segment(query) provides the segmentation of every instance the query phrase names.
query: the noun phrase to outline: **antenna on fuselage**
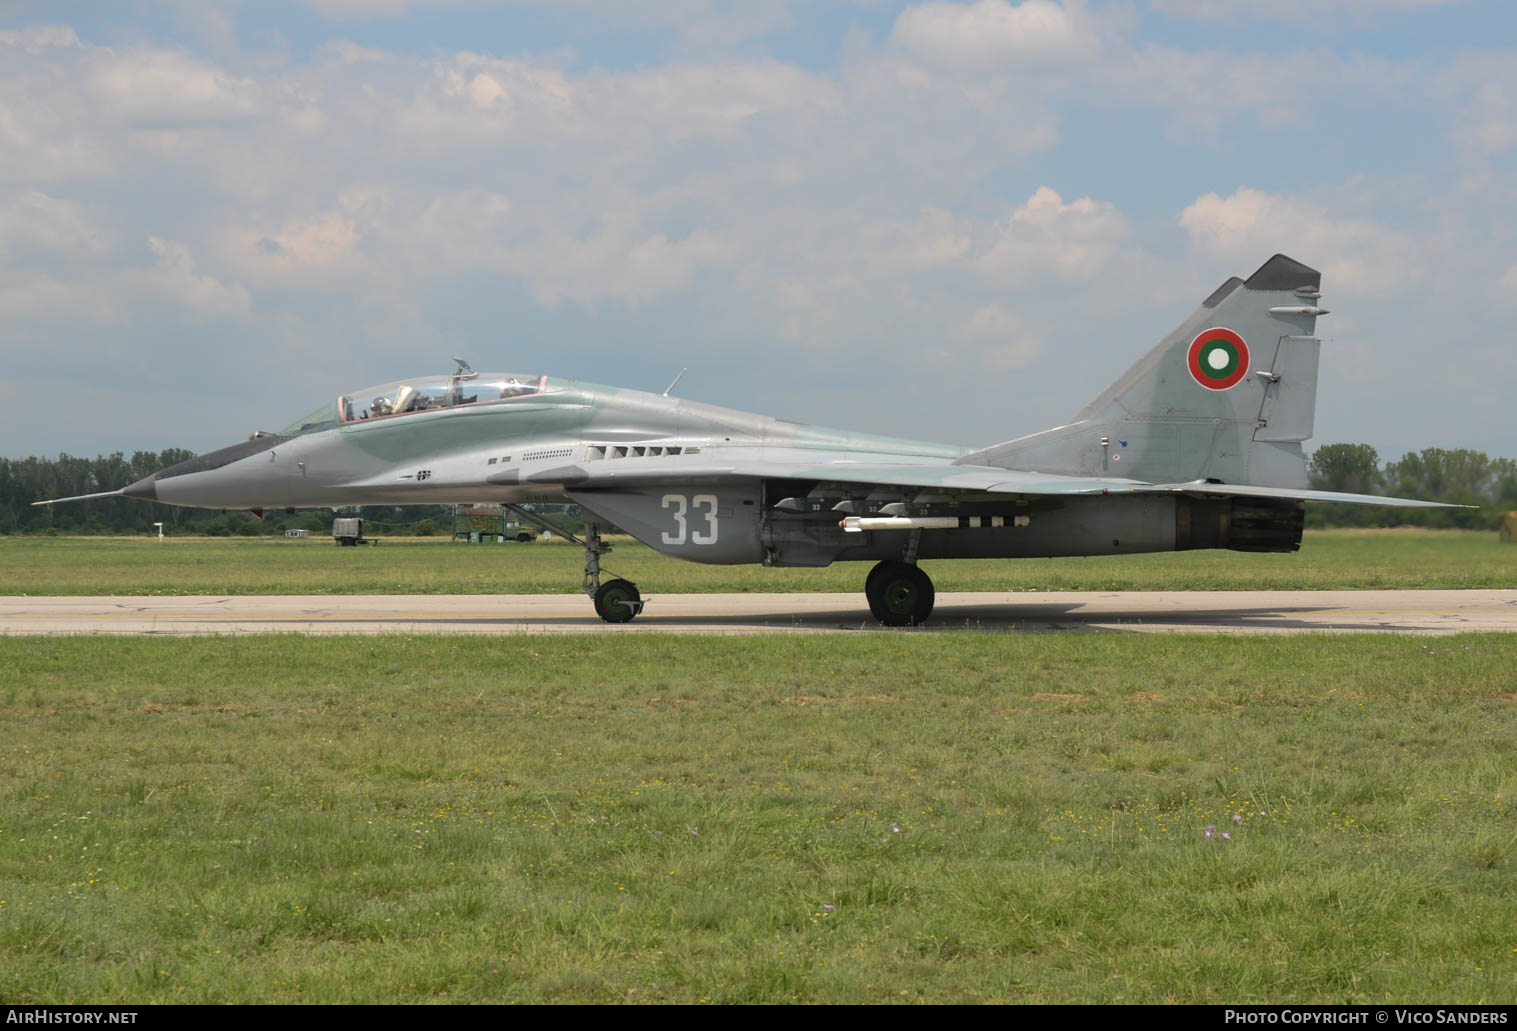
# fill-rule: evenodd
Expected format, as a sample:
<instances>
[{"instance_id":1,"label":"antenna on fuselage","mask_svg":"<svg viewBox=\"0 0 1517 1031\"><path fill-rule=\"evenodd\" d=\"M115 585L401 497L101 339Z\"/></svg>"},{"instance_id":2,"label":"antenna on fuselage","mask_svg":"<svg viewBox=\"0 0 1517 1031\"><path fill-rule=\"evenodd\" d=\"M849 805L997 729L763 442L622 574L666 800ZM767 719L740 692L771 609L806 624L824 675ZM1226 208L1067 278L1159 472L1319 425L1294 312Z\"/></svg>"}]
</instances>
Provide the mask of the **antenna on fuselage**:
<instances>
[{"instance_id":1,"label":"antenna on fuselage","mask_svg":"<svg viewBox=\"0 0 1517 1031\"><path fill-rule=\"evenodd\" d=\"M679 382L688 370L688 367L682 369L662 395L666 397L670 396L675 387Z\"/></svg>"}]
</instances>

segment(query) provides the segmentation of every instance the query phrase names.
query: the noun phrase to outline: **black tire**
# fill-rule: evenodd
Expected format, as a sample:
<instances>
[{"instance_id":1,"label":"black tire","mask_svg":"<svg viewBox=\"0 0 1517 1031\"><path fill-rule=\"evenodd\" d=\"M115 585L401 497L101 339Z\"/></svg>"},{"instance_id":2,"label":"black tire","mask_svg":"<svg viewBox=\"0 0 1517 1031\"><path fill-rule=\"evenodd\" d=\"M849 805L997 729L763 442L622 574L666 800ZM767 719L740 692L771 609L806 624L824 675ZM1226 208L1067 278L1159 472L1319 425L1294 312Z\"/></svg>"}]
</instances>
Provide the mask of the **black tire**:
<instances>
[{"instance_id":1,"label":"black tire","mask_svg":"<svg viewBox=\"0 0 1517 1031\"><path fill-rule=\"evenodd\" d=\"M878 564L866 580L866 595L871 611L880 622L889 626L921 625L930 616L935 602L935 590L929 577L918 566L891 561Z\"/></svg>"},{"instance_id":2,"label":"black tire","mask_svg":"<svg viewBox=\"0 0 1517 1031\"><path fill-rule=\"evenodd\" d=\"M621 623L630 622L639 612L641 599L636 585L624 579L616 579L601 585L595 596L594 603L596 612L606 623Z\"/></svg>"},{"instance_id":3,"label":"black tire","mask_svg":"<svg viewBox=\"0 0 1517 1031\"><path fill-rule=\"evenodd\" d=\"M898 564L890 561L880 561L872 568L867 576L864 588L867 602L874 617L883 623L883 617L879 599L875 586L880 574L889 567Z\"/></svg>"}]
</instances>

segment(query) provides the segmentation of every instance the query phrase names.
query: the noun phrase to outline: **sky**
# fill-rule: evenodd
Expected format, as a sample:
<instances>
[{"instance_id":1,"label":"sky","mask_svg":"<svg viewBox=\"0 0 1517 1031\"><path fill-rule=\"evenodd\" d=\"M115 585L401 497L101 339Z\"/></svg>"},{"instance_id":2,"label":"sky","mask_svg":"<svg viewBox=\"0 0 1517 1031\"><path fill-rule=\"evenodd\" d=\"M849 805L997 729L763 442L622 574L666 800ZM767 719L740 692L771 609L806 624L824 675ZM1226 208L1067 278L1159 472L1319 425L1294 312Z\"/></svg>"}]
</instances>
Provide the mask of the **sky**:
<instances>
[{"instance_id":1,"label":"sky","mask_svg":"<svg viewBox=\"0 0 1517 1031\"><path fill-rule=\"evenodd\" d=\"M343 391L452 369L457 354L477 369L553 375L660 392L687 365L680 396L802 421L973 447L1065 422L1220 284L1283 252L1324 272L1317 444L1366 441L1388 459L1433 445L1517 458L1517 9L1509 0L930 0L171 0L0 0L0 456L217 447L284 426Z\"/></svg>"}]
</instances>

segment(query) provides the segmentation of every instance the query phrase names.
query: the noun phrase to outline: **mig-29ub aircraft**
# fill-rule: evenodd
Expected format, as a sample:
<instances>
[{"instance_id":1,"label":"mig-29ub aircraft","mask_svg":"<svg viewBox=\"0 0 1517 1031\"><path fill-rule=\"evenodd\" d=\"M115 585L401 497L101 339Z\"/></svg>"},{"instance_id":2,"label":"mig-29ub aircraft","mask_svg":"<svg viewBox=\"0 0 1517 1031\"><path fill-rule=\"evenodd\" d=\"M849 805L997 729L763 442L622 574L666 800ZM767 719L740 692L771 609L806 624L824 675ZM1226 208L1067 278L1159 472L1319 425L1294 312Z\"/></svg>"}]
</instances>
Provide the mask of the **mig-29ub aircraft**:
<instances>
[{"instance_id":1,"label":"mig-29ub aircraft","mask_svg":"<svg viewBox=\"0 0 1517 1031\"><path fill-rule=\"evenodd\" d=\"M256 432L249 440L173 466L109 494L195 507L248 509L495 502L551 529L523 503L573 503L584 510L586 551L583 587L606 622L629 622L644 604L633 582L601 579L602 525L615 525L665 555L704 563L818 567L842 560L874 561L864 587L870 610L885 625L921 624L934 608L934 585L916 563L923 558L1084 556L1212 548L1262 552L1295 552L1301 543L1305 500L1432 508L1434 503L1309 490L1301 442L1312 436L1319 351L1320 273L1278 254L1247 279L1230 278L1121 377L1063 425L984 448L970 449L830 429L653 394L537 375L476 373L461 359L455 373L394 382L345 393L278 433Z\"/></svg>"}]
</instances>

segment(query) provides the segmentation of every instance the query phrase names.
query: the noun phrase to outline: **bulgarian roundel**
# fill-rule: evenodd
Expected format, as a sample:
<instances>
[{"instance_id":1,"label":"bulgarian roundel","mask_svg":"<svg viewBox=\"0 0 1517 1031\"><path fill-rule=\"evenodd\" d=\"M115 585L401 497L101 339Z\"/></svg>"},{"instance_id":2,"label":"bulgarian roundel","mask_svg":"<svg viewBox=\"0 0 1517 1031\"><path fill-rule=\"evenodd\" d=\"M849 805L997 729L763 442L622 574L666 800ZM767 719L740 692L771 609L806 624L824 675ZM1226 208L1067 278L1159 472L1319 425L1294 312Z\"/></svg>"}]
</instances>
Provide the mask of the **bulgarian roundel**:
<instances>
[{"instance_id":1,"label":"bulgarian roundel","mask_svg":"<svg viewBox=\"0 0 1517 1031\"><path fill-rule=\"evenodd\" d=\"M1202 331L1191 342L1188 353L1188 367L1193 378L1204 387L1214 390L1225 390L1239 383L1247 374L1249 366L1249 349L1241 335L1229 329L1218 327Z\"/></svg>"}]
</instances>

